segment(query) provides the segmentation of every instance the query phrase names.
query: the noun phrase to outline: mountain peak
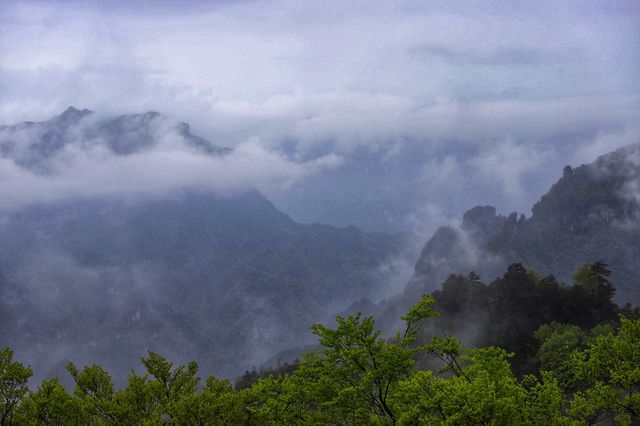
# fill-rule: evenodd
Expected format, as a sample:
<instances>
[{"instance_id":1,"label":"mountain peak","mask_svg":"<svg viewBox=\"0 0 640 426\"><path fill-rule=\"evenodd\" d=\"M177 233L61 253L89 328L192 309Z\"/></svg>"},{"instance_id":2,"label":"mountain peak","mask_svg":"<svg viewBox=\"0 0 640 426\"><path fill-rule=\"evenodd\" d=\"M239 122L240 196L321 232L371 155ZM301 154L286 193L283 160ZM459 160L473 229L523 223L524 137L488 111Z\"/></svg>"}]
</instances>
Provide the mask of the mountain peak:
<instances>
[{"instance_id":1,"label":"mountain peak","mask_svg":"<svg viewBox=\"0 0 640 426\"><path fill-rule=\"evenodd\" d=\"M464 213L463 218L463 223L466 225L473 225L482 223L487 221L492 220L496 217L496 208L492 206L486 205L488 206L477 206L471 209Z\"/></svg>"},{"instance_id":2,"label":"mountain peak","mask_svg":"<svg viewBox=\"0 0 640 426\"><path fill-rule=\"evenodd\" d=\"M563 172L563 177L566 179L574 177L575 175L573 168L569 165L568 165L564 167Z\"/></svg>"},{"instance_id":3,"label":"mountain peak","mask_svg":"<svg viewBox=\"0 0 640 426\"><path fill-rule=\"evenodd\" d=\"M93 112L91 110L85 109L80 110L70 105L63 113L56 118L57 121L67 123L76 121Z\"/></svg>"}]
</instances>

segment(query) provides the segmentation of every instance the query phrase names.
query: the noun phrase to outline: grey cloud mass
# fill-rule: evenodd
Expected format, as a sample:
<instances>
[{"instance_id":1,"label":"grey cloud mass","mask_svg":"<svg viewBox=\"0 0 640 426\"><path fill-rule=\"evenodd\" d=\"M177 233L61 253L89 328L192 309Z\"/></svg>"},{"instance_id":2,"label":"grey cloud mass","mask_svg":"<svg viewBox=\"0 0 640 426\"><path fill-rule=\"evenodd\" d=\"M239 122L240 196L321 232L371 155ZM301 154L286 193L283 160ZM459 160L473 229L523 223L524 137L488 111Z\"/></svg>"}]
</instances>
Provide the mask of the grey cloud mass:
<instances>
[{"instance_id":1,"label":"grey cloud mass","mask_svg":"<svg viewBox=\"0 0 640 426\"><path fill-rule=\"evenodd\" d=\"M233 150L217 147L191 134L186 124L176 122L155 112L115 117L104 117L88 111L70 108L62 114L45 122L28 122L15 126L0 128L0 181L0 210L11 210L30 204L99 196L154 197L176 194L185 189L214 192L220 194L252 188L267 189L271 186L285 186L292 181L321 168L339 165L340 157L331 154L305 161L291 161L284 156L267 150L257 141L251 140L238 144Z\"/></svg>"},{"instance_id":2,"label":"grey cloud mass","mask_svg":"<svg viewBox=\"0 0 640 426\"><path fill-rule=\"evenodd\" d=\"M124 157L109 156L96 147L80 150L68 146L56 161L65 170L54 177L30 174L8 157L0 160L1 196L10 203L82 193L166 193L187 186L215 188L268 182L264 191L278 206L300 220L359 225L369 229L402 230L455 215L475 204L495 204L500 211L525 210L559 175L565 162L590 162L601 154L640 139L640 5L634 1L462 2L207 2L26 2L8 1L0 5L0 123L50 119L71 105L113 116L154 110L192 125L193 133L234 150L228 160L211 159L167 143L147 152Z\"/></svg>"}]
</instances>

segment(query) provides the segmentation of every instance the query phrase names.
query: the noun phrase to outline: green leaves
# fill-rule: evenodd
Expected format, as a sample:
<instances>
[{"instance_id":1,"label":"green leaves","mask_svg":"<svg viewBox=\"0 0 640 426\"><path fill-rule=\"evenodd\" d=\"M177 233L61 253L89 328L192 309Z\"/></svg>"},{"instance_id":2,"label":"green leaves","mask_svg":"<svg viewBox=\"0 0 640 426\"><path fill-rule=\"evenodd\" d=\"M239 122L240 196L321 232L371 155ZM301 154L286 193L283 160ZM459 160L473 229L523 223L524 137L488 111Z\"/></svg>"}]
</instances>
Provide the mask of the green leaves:
<instances>
[{"instance_id":1,"label":"green leaves","mask_svg":"<svg viewBox=\"0 0 640 426\"><path fill-rule=\"evenodd\" d=\"M54 379L42 382L37 391L31 393L26 396L21 403L16 415L18 424L37 426L53 425L66 426L84 425L83 419L84 415L80 401L68 394L66 390L61 386L57 379Z\"/></svg>"},{"instance_id":2,"label":"green leaves","mask_svg":"<svg viewBox=\"0 0 640 426\"><path fill-rule=\"evenodd\" d=\"M440 425L480 424L489 425L532 425L547 424L556 425L569 424L569 419L562 413L563 395L553 378L546 376L541 383L529 375L520 383L511 371L508 361L509 355L503 350L498 348L474 349L464 357L466 362L459 374L439 376L430 371L415 371L410 378L401 382L394 397L396 406L400 415L397 423L411 425L419 424Z\"/></svg>"},{"instance_id":3,"label":"green leaves","mask_svg":"<svg viewBox=\"0 0 640 426\"><path fill-rule=\"evenodd\" d=\"M191 362L186 365L180 366L174 369L173 364L161 356L153 352L149 352L147 358L141 358L142 363L153 380L148 383L155 398L162 404L169 404L176 401L183 395L190 394L194 392L200 380L197 374L198 368L196 362Z\"/></svg>"},{"instance_id":4,"label":"green leaves","mask_svg":"<svg viewBox=\"0 0 640 426\"><path fill-rule=\"evenodd\" d=\"M578 418L590 421L595 419L612 418L621 424L640 421L640 342L640 320L632 320L620 317L620 328L617 334L611 332L606 335L598 336L585 351L573 353L572 360L575 364L576 376L587 383L589 387L575 395L572 402L571 411Z\"/></svg>"},{"instance_id":5,"label":"green leaves","mask_svg":"<svg viewBox=\"0 0 640 426\"><path fill-rule=\"evenodd\" d=\"M338 327L334 330L321 325L312 326L312 331L320 337L319 342L326 348L323 359L316 359L316 363L326 362L323 372L333 375L336 386L333 390L334 395L329 404L334 407L339 407L351 415L357 412L362 419L376 416L379 421L395 423L397 416L390 403L390 398L401 379L409 377L415 362L412 356L423 348L410 348L416 340L422 320L438 315L432 308L436 300L431 296L424 296L401 318L407 323L403 333L398 332L394 341L386 341L380 337L381 332L375 329L375 323L372 317L362 319L360 314L346 318L337 317ZM359 408L355 411L351 411L355 407Z\"/></svg>"},{"instance_id":6,"label":"green leaves","mask_svg":"<svg viewBox=\"0 0 640 426\"><path fill-rule=\"evenodd\" d=\"M80 371L73 363L68 363L67 369L72 376L76 384L74 394L78 400L82 409L89 418L94 418L96 423L100 425L105 424L118 424L123 414L114 398L115 394L114 389L110 375L100 366L96 364L85 367Z\"/></svg>"},{"instance_id":7,"label":"green leaves","mask_svg":"<svg viewBox=\"0 0 640 426\"><path fill-rule=\"evenodd\" d=\"M32 370L13 360L10 349L0 351L0 394L3 410L2 425L237 425L373 424L428 425L566 425L589 424L610 420L617 424L634 424L640 422L640 319L619 318L619 325L604 322L587 334L577 326L555 323L540 327L534 336L540 343L538 358L543 371L539 375L515 376L510 361L514 355L499 347L464 349L460 341L452 336L432 336L425 345L417 343L424 338L421 328L426 320L438 315L433 309L434 297L424 296L402 317L406 326L391 339L384 339L371 316L363 318L360 314L337 318L335 328L319 324L311 327L325 349L306 354L296 369L287 374L265 377L242 389L235 390L229 381L209 377L202 384L195 362L178 365L153 352L140 359L147 373L139 375L131 371L125 389L115 390L110 376L99 364L79 368L69 362L67 368L76 383L72 396L54 379L42 382L36 391L28 392L27 382ZM416 369L416 357L435 370Z\"/></svg>"},{"instance_id":8,"label":"green leaves","mask_svg":"<svg viewBox=\"0 0 640 426\"><path fill-rule=\"evenodd\" d=\"M28 391L27 382L33 373L31 369L18 362L13 360L13 351L7 347L0 350L0 425L4 426L12 423L13 416L18 404L22 398Z\"/></svg>"},{"instance_id":9,"label":"green leaves","mask_svg":"<svg viewBox=\"0 0 640 426\"><path fill-rule=\"evenodd\" d=\"M584 348L589 338L588 335L577 326L568 324L551 323L540 327L535 334L536 339L541 343L537 356L542 371L547 371L552 372L562 388L567 391L574 391L582 386L578 377L576 376L575 365L571 358L573 353Z\"/></svg>"}]
</instances>

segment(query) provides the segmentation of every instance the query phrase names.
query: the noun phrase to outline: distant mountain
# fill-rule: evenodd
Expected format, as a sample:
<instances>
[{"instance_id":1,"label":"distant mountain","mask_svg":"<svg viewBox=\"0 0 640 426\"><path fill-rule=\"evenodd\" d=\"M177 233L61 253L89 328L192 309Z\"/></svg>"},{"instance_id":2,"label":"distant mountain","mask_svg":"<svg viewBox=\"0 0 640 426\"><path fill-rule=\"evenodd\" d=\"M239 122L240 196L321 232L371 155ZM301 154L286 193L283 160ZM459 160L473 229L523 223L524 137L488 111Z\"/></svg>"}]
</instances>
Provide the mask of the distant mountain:
<instances>
[{"instance_id":1,"label":"distant mountain","mask_svg":"<svg viewBox=\"0 0 640 426\"><path fill-rule=\"evenodd\" d=\"M48 159L70 144L95 145L103 145L113 153L119 155L126 155L145 150L160 142L163 135L171 133L178 135L189 145L205 153L215 155L223 155L229 152L229 148L216 146L204 139L192 134L187 123L174 122L156 112L151 111L143 114L132 114L113 117L102 117L87 109L80 110L70 107L61 114L49 120L40 122L25 122L11 126L0 126L0 156L13 159L18 165L31 169L46 169Z\"/></svg>"},{"instance_id":2,"label":"distant mountain","mask_svg":"<svg viewBox=\"0 0 640 426\"><path fill-rule=\"evenodd\" d=\"M100 362L122 377L146 350L158 351L177 361L196 359L204 372L231 377L264 361L280 350L310 341L309 324L329 320L337 312L365 296L387 296L386 284L397 271L384 265L402 249L402 236L368 233L352 228L297 224L254 189L222 195L185 190L167 197L133 201L113 196L81 198L14 209L0 214L0 346L8 345L46 376L60 373L67 360L82 363ZM22 166L46 175L50 157L67 144L100 144L118 155L128 155L158 143L167 132L178 135L205 155L224 155L230 151L191 134L186 124L172 123L154 112L106 119L94 116L90 111L71 108L52 120L0 128L1 154Z\"/></svg>"},{"instance_id":3,"label":"distant mountain","mask_svg":"<svg viewBox=\"0 0 640 426\"><path fill-rule=\"evenodd\" d=\"M466 274L473 270L486 280L491 280L501 275L508 265L519 262L543 275L552 274L562 281L570 282L572 273L583 264L604 260L613 272L611 278L617 289L614 299L619 303L640 303L640 144L635 144L600 157L595 162L575 168L566 166L562 177L533 207L531 218L513 213L506 217L496 214L496 209L490 206L478 206L466 212L459 226L440 227L425 245L416 264L414 273L403 294L382 305L383 315L390 323L396 318L422 294L435 291L450 274Z\"/></svg>"}]
</instances>

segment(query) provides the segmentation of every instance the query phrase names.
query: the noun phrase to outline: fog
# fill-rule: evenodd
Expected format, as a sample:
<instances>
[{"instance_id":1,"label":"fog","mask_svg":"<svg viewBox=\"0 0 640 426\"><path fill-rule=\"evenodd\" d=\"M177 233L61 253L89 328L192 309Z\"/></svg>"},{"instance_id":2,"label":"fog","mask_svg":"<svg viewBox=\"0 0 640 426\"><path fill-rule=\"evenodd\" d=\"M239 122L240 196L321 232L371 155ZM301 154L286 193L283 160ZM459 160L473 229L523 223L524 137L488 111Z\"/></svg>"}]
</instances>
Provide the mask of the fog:
<instances>
[{"instance_id":1,"label":"fog","mask_svg":"<svg viewBox=\"0 0 640 426\"><path fill-rule=\"evenodd\" d=\"M338 166L341 158L333 153L305 161L295 161L282 154L266 148L256 140L248 140L237 145L229 152L211 155L192 142L193 138L183 124L157 114L135 115L120 117L101 116L87 111L86 115L69 120L65 113L46 122L0 129L0 136L5 154L0 160L0 209L13 210L32 204L104 196L118 196L128 198L152 198L172 196L184 189L215 192L221 194L256 188L285 187L294 181L324 168ZM206 149L224 149L206 145Z\"/></svg>"},{"instance_id":2,"label":"fog","mask_svg":"<svg viewBox=\"0 0 640 426\"><path fill-rule=\"evenodd\" d=\"M477 205L493 205L500 216L516 211L529 215L531 207L562 175L563 166L593 162L599 156L640 140L640 4L628 1L446 2L326 1L319 3L284 1L10 1L0 3L0 317L7 320L0 334L24 359L42 367L41 377L61 372L64 361L99 362L119 373L127 371L146 350L159 350L178 362L201 356L207 371L229 375L264 361L283 348L310 342L309 322L326 320L364 297L377 303L401 293L413 272L420 248L443 224L452 257L422 258L413 282L433 272L430 292L454 269L466 269L482 263L491 274L504 270L506 259L483 249L484 240L460 222L463 213ZM640 201L639 179L630 179L621 190L622 197ZM633 172L639 164L637 151L627 159Z\"/></svg>"},{"instance_id":3,"label":"fog","mask_svg":"<svg viewBox=\"0 0 640 426\"><path fill-rule=\"evenodd\" d=\"M278 206L300 221L358 225L371 230L412 231L426 236L445 218L458 217L473 204L495 204L501 211L526 210L560 174L567 161L576 166L622 145L638 141L640 92L636 76L640 70L640 13L636 2L538 2L534 5L476 1L463 6L441 3L333 2L304 6L291 2L143 2L138 4L86 2L6 2L0 6L0 121L8 125L27 120L46 120L71 105L113 115L154 110L192 125L192 132L219 145L239 148L237 152L256 161L238 162L229 173L266 164L251 174L250 183L265 180L264 169L285 171L274 179L288 184L271 186L265 190ZM164 152L176 160L179 185L199 185L206 166L184 153ZM314 163L301 165L297 162L328 161L327 155L343 158L310 180L300 179ZM367 179L357 182L363 172L386 176L381 184L390 188L377 194ZM141 171L141 189L153 191L152 179L165 189L167 181ZM387 210L370 201L377 197L382 204L406 206ZM104 166L103 173L120 172L116 165ZM410 185L401 197L394 188ZM466 193L452 201L449 193ZM304 196L310 191L320 194L314 198ZM83 179L81 171L69 179ZM365 215L356 211L376 211Z\"/></svg>"}]
</instances>

